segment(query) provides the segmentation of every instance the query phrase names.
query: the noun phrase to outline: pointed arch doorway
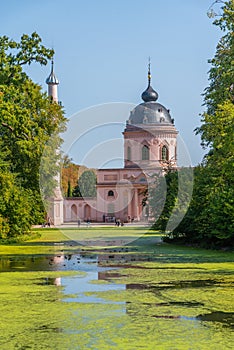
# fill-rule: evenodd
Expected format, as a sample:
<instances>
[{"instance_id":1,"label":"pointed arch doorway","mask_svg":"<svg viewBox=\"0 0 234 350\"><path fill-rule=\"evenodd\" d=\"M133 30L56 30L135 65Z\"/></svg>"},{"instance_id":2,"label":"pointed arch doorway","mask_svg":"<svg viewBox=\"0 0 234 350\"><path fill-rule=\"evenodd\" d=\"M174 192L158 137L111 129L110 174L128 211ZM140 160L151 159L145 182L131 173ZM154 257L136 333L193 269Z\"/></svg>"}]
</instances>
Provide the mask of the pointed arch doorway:
<instances>
[{"instance_id":1,"label":"pointed arch doorway","mask_svg":"<svg viewBox=\"0 0 234 350\"><path fill-rule=\"evenodd\" d=\"M86 204L84 207L84 219L86 220L90 220L91 216L91 209L90 205Z\"/></svg>"},{"instance_id":2,"label":"pointed arch doorway","mask_svg":"<svg viewBox=\"0 0 234 350\"><path fill-rule=\"evenodd\" d=\"M77 207L74 203L71 207L71 221L75 222L77 219Z\"/></svg>"}]
</instances>

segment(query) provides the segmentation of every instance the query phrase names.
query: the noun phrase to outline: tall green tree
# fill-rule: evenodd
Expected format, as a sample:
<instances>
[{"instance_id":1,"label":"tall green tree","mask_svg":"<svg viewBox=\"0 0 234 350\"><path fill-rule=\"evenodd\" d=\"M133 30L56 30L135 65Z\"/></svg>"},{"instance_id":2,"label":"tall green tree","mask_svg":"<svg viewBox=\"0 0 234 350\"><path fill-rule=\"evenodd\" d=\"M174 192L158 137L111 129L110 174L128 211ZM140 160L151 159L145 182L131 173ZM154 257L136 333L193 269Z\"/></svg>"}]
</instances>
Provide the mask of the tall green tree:
<instances>
[{"instance_id":1,"label":"tall green tree","mask_svg":"<svg viewBox=\"0 0 234 350\"><path fill-rule=\"evenodd\" d=\"M212 65L209 71L209 86L205 89L204 98L205 105L207 106L207 114L214 114L217 106L227 100L233 99L234 69L234 4L233 0L227 1L215 1L223 4L221 8L222 16L217 16L214 21L214 25L219 27L224 33L222 37L219 41L216 48L216 52L213 58L208 62Z\"/></svg>"},{"instance_id":2,"label":"tall green tree","mask_svg":"<svg viewBox=\"0 0 234 350\"><path fill-rule=\"evenodd\" d=\"M35 84L25 72L24 67L33 63L38 63L45 66L50 58L51 59L54 53L53 51L44 47L41 39L37 33L32 33L31 36L23 34L19 42L12 40L5 36L0 37L0 134L3 147L6 151L2 153L2 161L8 163L8 168L3 171L8 174L13 184L17 186L18 190L17 201L15 197L14 202L19 204L18 212L20 212L20 202L23 215L18 215L21 219L23 228L23 221L27 221L29 224L36 223L41 220L44 215L44 210L40 192L40 172L43 171L48 178L50 193L52 193L54 184L53 176L58 172L58 162L59 154L55 152L61 143L59 136L59 132L63 130L65 125L65 118L61 106L51 101L44 92L43 93L40 85ZM14 208L8 205L7 209L0 214L6 216L10 226L9 235L16 234L17 229L13 230L13 221L10 219L16 207L16 203ZM51 152L46 152L54 157L43 163L43 169L40 168L42 155L46 153L44 147L49 145ZM26 205L23 208L22 197L25 203L27 197L30 204L30 209L26 215L25 211ZM4 202L4 191L0 193ZM20 232L20 223L18 222L17 227ZM2 189L5 187L2 182ZM52 137L53 142L49 142Z\"/></svg>"},{"instance_id":3,"label":"tall green tree","mask_svg":"<svg viewBox=\"0 0 234 350\"><path fill-rule=\"evenodd\" d=\"M182 219L186 213L192 196L193 180L193 169L189 168L182 168L178 169L168 169L165 176L155 176L156 180L153 182L153 186L150 186L148 199L155 221L152 227L155 230L159 230L164 232L173 230L178 224Z\"/></svg>"},{"instance_id":4,"label":"tall green tree","mask_svg":"<svg viewBox=\"0 0 234 350\"><path fill-rule=\"evenodd\" d=\"M30 193L22 187L18 182L15 175L9 171L10 165L6 160L9 152L6 149L2 141L0 141L0 150L1 148L0 157L0 238L6 238L10 236L18 236L29 232L31 225L30 219L31 215L31 208Z\"/></svg>"},{"instance_id":5,"label":"tall green tree","mask_svg":"<svg viewBox=\"0 0 234 350\"><path fill-rule=\"evenodd\" d=\"M175 204L177 194L178 190L178 184L177 171L167 171L164 177L162 174L157 174L153 176L153 181L149 184L148 195L149 206L151 210L151 214L154 218L155 221L152 228L155 230L165 231L168 220Z\"/></svg>"},{"instance_id":6,"label":"tall green tree","mask_svg":"<svg viewBox=\"0 0 234 350\"><path fill-rule=\"evenodd\" d=\"M202 146L208 150L208 154L204 157L203 164L195 170L195 181L193 199L188 212L184 219L174 232L174 236L179 232L184 233L185 239L194 241L206 246L222 246L233 245L234 237L234 168L234 98L233 93L234 89L233 85L234 81L234 1L223 1L222 11L222 15L213 22L224 32L224 36L220 40L214 57L210 62L212 66L209 72L209 76L210 86L205 90L204 99L207 110L202 116L201 125L195 132L201 136Z\"/></svg>"}]
</instances>

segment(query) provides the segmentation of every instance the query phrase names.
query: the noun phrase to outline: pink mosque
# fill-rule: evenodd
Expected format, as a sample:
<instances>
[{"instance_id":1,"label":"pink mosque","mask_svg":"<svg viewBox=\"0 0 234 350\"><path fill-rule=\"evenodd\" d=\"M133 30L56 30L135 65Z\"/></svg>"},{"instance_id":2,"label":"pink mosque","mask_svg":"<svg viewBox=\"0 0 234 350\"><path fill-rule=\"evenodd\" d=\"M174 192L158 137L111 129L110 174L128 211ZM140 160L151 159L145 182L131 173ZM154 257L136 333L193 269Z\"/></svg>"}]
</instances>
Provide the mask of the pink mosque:
<instances>
[{"instance_id":1,"label":"pink mosque","mask_svg":"<svg viewBox=\"0 0 234 350\"><path fill-rule=\"evenodd\" d=\"M123 131L124 143L124 168L100 169L96 170L97 180L96 188L97 192L97 196L92 198L63 198L60 187L60 175L57 176L58 184L51 205L50 217L53 225L61 225L67 222L87 221L96 222L113 222L117 220L122 222L137 221L145 221L150 214L150 209L147 205L143 205L143 201L152 175L156 173L162 174L166 163L176 167L177 130L174 125L174 121L170 114L170 110L165 108L162 104L158 103L158 94L151 86L150 62L148 68L148 86L141 96L143 102L136 106L130 113L130 115L126 122L126 126ZM52 67L51 72L46 81L48 85L48 95L56 102L58 102L58 93L57 89L59 82L55 75L52 61Z\"/></svg>"}]
</instances>

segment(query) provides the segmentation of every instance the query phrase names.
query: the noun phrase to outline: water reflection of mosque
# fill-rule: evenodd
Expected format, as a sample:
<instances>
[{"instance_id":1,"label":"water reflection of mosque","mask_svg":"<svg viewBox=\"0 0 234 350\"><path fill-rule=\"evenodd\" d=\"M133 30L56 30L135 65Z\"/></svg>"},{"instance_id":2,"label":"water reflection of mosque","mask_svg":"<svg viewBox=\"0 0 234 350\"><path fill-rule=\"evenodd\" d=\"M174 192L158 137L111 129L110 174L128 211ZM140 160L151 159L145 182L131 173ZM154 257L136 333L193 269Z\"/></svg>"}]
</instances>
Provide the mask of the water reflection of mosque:
<instances>
[{"instance_id":1,"label":"water reflection of mosque","mask_svg":"<svg viewBox=\"0 0 234 350\"><path fill-rule=\"evenodd\" d=\"M83 283L81 277L74 278L73 282L73 291L79 293L82 283L87 286L92 280L102 281L101 280L109 282L109 289L114 284L115 286L115 279L121 276L119 272L120 268L131 266L133 261L149 261L150 257L146 255L140 255L135 252L129 251L129 247L119 247L115 248L105 248L101 251L95 250L91 252L84 249L79 252L71 253L66 253L63 251L57 254L51 255L35 255L31 256L23 255L0 257L0 271L4 272L13 271L19 271L21 272L30 271L34 272L41 271L68 271L86 272L86 277L83 278ZM65 295L66 293L66 285L69 290L69 278L58 276L54 277L48 274L48 276L42 277L38 277L35 281L36 284L45 285L65 286ZM121 286L122 290L131 288L131 285L125 285L124 282ZM76 301L80 301L78 297Z\"/></svg>"}]
</instances>

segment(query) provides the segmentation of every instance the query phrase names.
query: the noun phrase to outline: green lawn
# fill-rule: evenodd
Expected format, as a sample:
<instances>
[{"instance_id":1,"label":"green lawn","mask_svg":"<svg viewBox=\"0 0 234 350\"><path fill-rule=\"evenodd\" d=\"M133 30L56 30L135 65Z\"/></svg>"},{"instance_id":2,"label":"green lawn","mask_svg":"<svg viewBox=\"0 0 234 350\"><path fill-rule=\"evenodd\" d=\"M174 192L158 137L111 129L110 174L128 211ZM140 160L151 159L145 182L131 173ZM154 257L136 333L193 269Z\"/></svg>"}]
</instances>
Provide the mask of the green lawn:
<instances>
[{"instance_id":1,"label":"green lawn","mask_svg":"<svg viewBox=\"0 0 234 350\"><path fill-rule=\"evenodd\" d=\"M114 246L117 245L122 245L134 241L148 233L147 229L135 227L118 227L94 227L72 228L65 228L61 229L53 228L41 228L33 229L33 233L32 238L22 242L5 244L0 245L0 255L15 254L41 254L56 253L57 250L61 249L61 244L67 250L72 250L76 249L80 246L87 246L87 248L100 246L100 247L108 245ZM155 236L160 241L160 235L150 235L151 240Z\"/></svg>"}]
</instances>

